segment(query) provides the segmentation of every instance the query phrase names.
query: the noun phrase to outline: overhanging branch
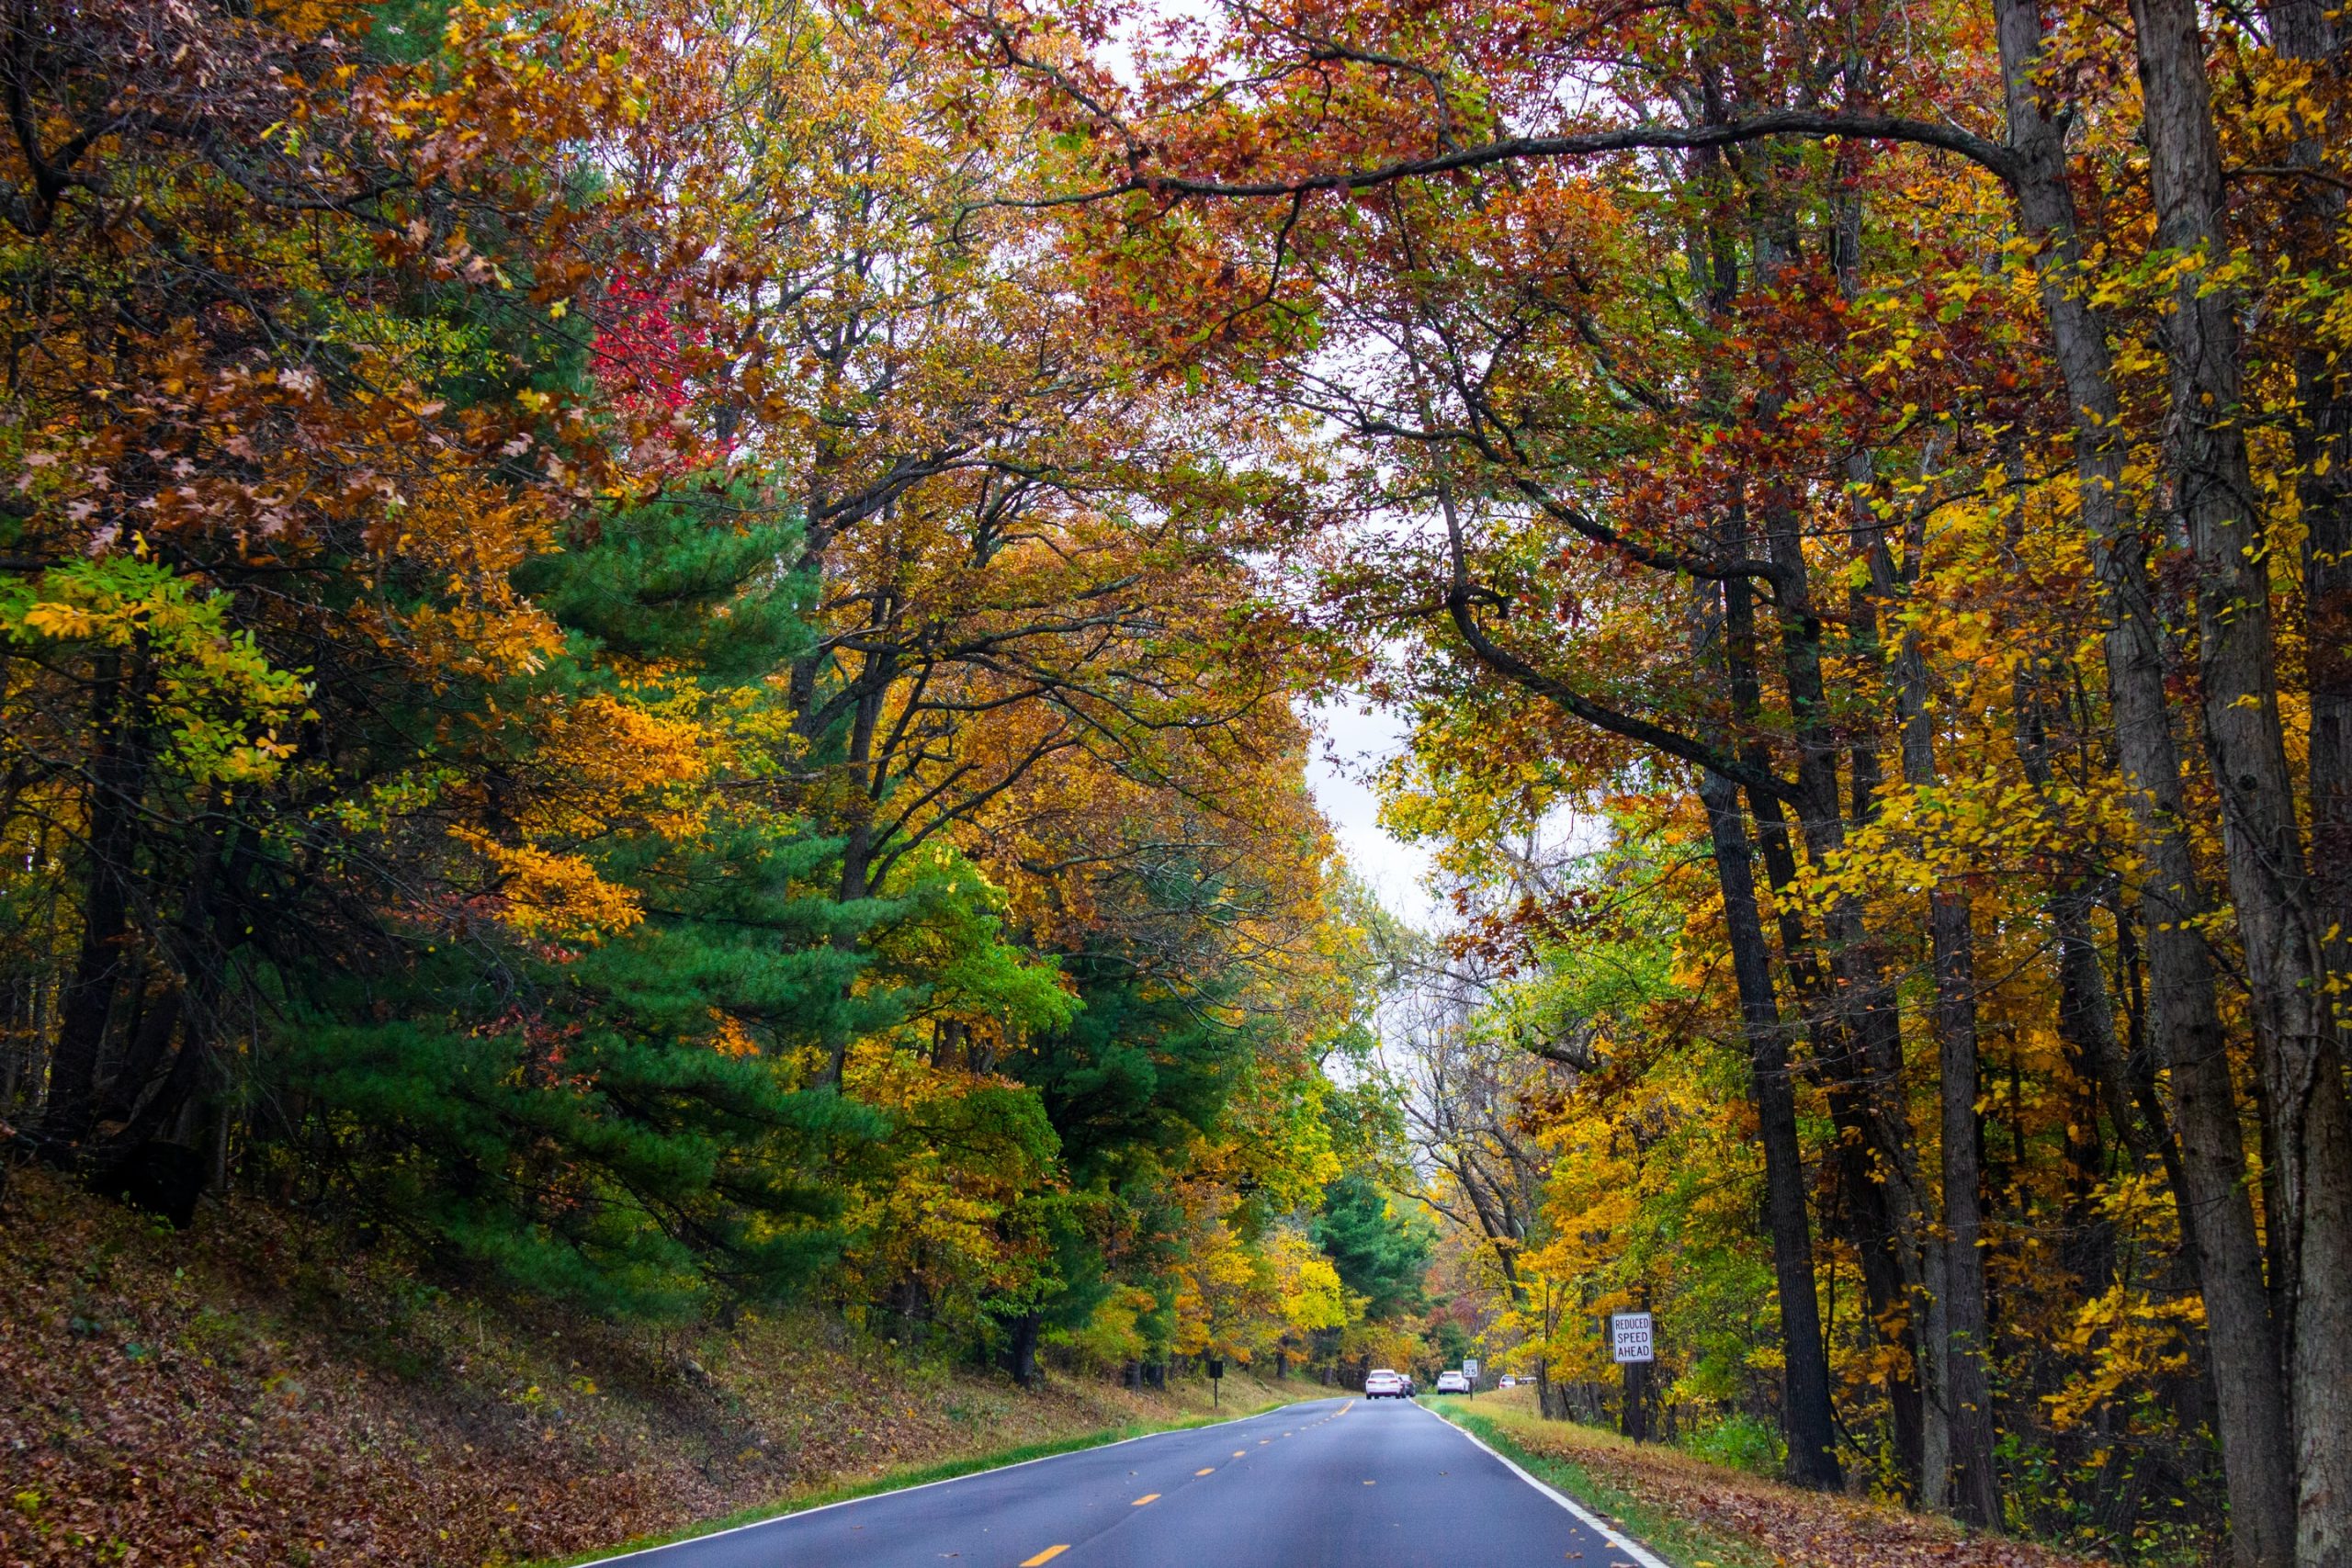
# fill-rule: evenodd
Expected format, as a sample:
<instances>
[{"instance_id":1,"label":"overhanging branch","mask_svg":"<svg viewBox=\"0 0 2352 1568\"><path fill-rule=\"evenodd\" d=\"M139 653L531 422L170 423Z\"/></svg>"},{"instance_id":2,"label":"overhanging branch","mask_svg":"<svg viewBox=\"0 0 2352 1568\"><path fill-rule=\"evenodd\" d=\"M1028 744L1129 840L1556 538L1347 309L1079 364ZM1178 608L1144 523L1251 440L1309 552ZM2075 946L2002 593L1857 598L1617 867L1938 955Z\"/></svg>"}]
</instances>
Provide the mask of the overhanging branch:
<instances>
[{"instance_id":1,"label":"overhanging branch","mask_svg":"<svg viewBox=\"0 0 2352 1568\"><path fill-rule=\"evenodd\" d=\"M1264 180L1232 181L1138 171L1124 182L1083 191L1029 197L999 197L982 205L1035 209L1081 205L1135 193L1185 199L1260 199L1368 189L1408 179L1475 170L1507 163L1589 157L1634 151L1702 151L1781 137L1890 141L1937 148L1966 158L2011 185L2021 173L2018 158L2007 146L1953 126L1904 117L1783 108L1718 123L1687 127L1647 123L1609 130L1552 136L1511 137L1416 158L1400 158L1366 167Z\"/></svg>"}]
</instances>

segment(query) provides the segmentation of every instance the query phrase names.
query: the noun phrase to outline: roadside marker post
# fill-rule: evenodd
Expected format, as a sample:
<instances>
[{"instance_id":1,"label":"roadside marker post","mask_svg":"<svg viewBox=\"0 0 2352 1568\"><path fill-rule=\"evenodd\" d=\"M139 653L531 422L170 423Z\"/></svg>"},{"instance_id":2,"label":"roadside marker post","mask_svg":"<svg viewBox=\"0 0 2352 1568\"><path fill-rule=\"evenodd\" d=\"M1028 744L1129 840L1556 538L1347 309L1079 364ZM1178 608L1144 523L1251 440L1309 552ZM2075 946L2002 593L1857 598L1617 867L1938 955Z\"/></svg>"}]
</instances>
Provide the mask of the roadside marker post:
<instances>
[{"instance_id":1,"label":"roadside marker post","mask_svg":"<svg viewBox=\"0 0 2352 1568\"><path fill-rule=\"evenodd\" d=\"M1218 1357L1210 1357L1205 1359L1207 1374L1212 1381L1213 1395L1213 1408L1221 1408L1221 1381L1224 1374L1224 1359Z\"/></svg>"},{"instance_id":2,"label":"roadside marker post","mask_svg":"<svg viewBox=\"0 0 2352 1568\"><path fill-rule=\"evenodd\" d=\"M1647 1440L1646 1397L1650 1368L1655 1359L1654 1317L1648 1311L1612 1314L1611 1320L1613 1359L1623 1368L1623 1434L1638 1442Z\"/></svg>"},{"instance_id":3,"label":"roadside marker post","mask_svg":"<svg viewBox=\"0 0 2352 1568\"><path fill-rule=\"evenodd\" d=\"M1468 1385L1464 1396L1475 1400L1476 1384L1479 1373L1480 1362L1476 1358L1464 1358L1462 1364L1462 1369Z\"/></svg>"}]
</instances>

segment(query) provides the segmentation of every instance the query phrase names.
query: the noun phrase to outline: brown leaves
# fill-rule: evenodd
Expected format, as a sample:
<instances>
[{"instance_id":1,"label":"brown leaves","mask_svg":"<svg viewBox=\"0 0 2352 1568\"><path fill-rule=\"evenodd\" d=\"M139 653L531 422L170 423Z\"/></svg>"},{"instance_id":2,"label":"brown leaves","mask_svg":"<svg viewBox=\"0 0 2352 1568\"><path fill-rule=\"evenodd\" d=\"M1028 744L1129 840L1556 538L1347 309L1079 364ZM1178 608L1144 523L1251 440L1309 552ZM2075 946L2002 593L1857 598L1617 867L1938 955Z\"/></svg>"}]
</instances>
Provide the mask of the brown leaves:
<instances>
[{"instance_id":1,"label":"brown leaves","mask_svg":"<svg viewBox=\"0 0 2352 1568\"><path fill-rule=\"evenodd\" d=\"M0 1235L0 1559L9 1568L118 1563L493 1565L578 1552L902 1466L1123 1425L1166 1412L1166 1404L1106 1387L1018 1394L1000 1384L906 1367L856 1348L837 1322L752 1323L736 1337L680 1344L674 1335L628 1335L562 1317L528 1320L447 1294L390 1262L249 1204L207 1212L182 1235L34 1170L11 1179Z\"/></svg>"},{"instance_id":2,"label":"brown leaves","mask_svg":"<svg viewBox=\"0 0 2352 1568\"><path fill-rule=\"evenodd\" d=\"M2073 1568L2090 1561L2012 1539L1967 1533L1950 1520L1858 1498L1826 1495L1770 1482L1656 1445L1636 1445L1594 1428L1538 1419L1520 1393L1480 1400L1480 1414L1496 1420L1520 1446L1574 1463L1600 1482L1727 1543L1758 1548L1758 1560L1792 1568L1900 1568L1933 1563L1940 1568Z\"/></svg>"}]
</instances>

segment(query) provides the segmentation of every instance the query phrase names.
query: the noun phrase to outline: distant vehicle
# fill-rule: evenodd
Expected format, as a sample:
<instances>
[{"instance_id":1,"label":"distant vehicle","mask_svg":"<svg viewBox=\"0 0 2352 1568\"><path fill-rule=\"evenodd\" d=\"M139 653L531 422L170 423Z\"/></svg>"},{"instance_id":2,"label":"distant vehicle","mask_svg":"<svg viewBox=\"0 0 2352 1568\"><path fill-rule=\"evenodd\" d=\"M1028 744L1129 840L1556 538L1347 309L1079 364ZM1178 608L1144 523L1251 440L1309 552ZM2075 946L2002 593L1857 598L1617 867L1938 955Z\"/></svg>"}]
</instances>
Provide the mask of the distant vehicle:
<instances>
[{"instance_id":1,"label":"distant vehicle","mask_svg":"<svg viewBox=\"0 0 2352 1568\"><path fill-rule=\"evenodd\" d=\"M1416 1380L1408 1373L1399 1373L1400 1377L1404 1385L1404 1392L1408 1398L1416 1393Z\"/></svg>"},{"instance_id":2,"label":"distant vehicle","mask_svg":"<svg viewBox=\"0 0 2352 1568\"><path fill-rule=\"evenodd\" d=\"M1440 1371L1434 1389L1437 1393L1467 1393L1471 1392L1471 1382L1467 1376L1457 1369Z\"/></svg>"},{"instance_id":3,"label":"distant vehicle","mask_svg":"<svg viewBox=\"0 0 2352 1568\"><path fill-rule=\"evenodd\" d=\"M1508 1389L1517 1386L1518 1381L1514 1375L1503 1375L1498 1382L1498 1387Z\"/></svg>"},{"instance_id":4,"label":"distant vehicle","mask_svg":"<svg viewBox=\"0 0 2352 1568\"><path fill-rule=\"evenodd\" d=\"M1404 1399L1409 1397L1409 1387L1407 1380L1400 1374L1390 1369L1374 1369L1367 1374L1363 1387L1364 1397L1368 1400L1385 1397Z\"/></svg>"}]
</instances>

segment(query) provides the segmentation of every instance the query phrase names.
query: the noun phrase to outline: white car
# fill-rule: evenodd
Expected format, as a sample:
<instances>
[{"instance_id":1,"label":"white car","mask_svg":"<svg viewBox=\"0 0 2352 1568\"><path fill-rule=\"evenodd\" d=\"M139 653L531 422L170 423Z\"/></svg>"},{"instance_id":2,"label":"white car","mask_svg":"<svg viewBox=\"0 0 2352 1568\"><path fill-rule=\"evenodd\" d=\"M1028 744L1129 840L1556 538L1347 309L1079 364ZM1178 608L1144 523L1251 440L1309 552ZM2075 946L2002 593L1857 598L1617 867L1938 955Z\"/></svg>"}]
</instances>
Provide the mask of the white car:
<instances>
[{"instance_id":1,"label":"white car","mask_svg":"<svg viewBox=\"0 0 2352 1568\"><path fill-rule=\"evenodd\" d=\"M1505 1375L1498 1380L1498 1388L1509 1389L1517 1386L1518 1380L1512 1375Z\"/></svg>"},{"instance_id":2,"label":"white car","mask_svg":"<svg viewBox=\"0 0 2352 1568\"><path fill-rule=\"evenodd\" d=\"M1440 1371L1435 1385L1435 1392L1439 1393L1469 1393L1471 1390L1470 1379L1457 1369Z\"/></svg>"},{"instance_id":3,"label":"white car","mask_svg":"<svg viewBox=\"0 0 2352 1568\"><path fill-rule=\"evenodd\" d=\"M1363 1395L1368 1400L1385 1397L1408 1398L1407 1381L1395 1371L1387 1369L1375 1369L1367 1373L1363 1387Z\"/></svg>"}]
</instances>

